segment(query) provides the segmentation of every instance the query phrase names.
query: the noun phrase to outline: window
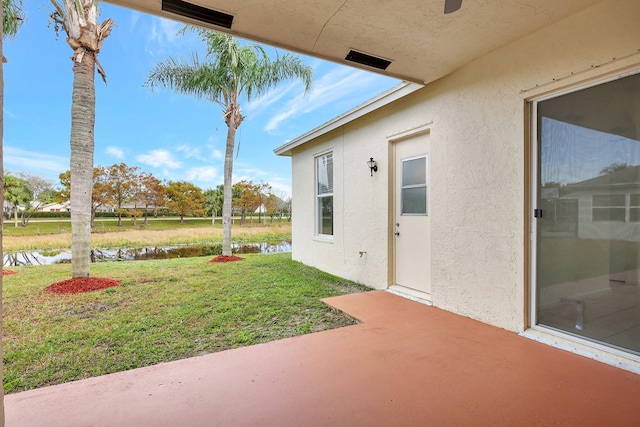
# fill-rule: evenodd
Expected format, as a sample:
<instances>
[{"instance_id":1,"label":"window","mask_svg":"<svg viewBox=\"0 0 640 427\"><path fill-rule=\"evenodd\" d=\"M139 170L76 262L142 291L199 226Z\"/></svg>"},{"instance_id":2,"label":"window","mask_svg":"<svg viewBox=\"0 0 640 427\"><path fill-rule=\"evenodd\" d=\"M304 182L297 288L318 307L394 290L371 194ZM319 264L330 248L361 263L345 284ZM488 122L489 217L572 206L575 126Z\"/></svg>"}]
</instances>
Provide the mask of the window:
<instances>
[{"instance_id":1,"label":"window","mask_svg":"<svg viewBox=\"0 0 640 427\"><path fill-rule=\"evenodd\" d=\"M402 177L401 200L402 206L401 215L427 215L427 156L402 161Z\"/></svg>"},{"instance_id":2,"label":"window","mask_svg":"<svg viewBox=\"0 0 640 427\"><path fill-rule=\"evenodd\" d=\"M607 194L605 195L593 195L592 202L592 221L602 221L625 222L626 204L626 198L624 194Z\"/></svg>"},{"instance_id":3,"label":"window","mask_svg":"<svg viewBox=\"0 0 640 427\"><path fill-rule=\"evenodd\" d=\"M629 222L640 222L640 194L630 194Z\"/></svg>"},{"instance_id":4,"label":"window","mask_svg":"<svg viewBox=\"0 0 640 427\"><path fill-rule=\"evenodd\" d=\"M316 158L317 202L317 235L333 236L333 163L332 152Z\"/></svg>"},{"instance_id":5,"label":"window","mask_svg":"<svg viewBox=\"0 0 640 427\"><path fill-rule=\"evenodd\" d=\"M637 125L640 109L637 95L640 87L640 72L589 86L582 86L545 97L534 104L535 120L533 144L537 144L536 162L531 170L535 173L536 196L535 205L545 213L533 221L535 236L533 253L535 257L532 323L551 330L640 356L640 342L637 333L640 322L640 311L633 301L640 301L640 150L640 129ZM578 206L561 208L560 200L578 199ZM566 224L574 223L575 232L560 222L560 214ZM556 194L547 194L549 188L558 188Z\"/></svg>"}]
</instances>

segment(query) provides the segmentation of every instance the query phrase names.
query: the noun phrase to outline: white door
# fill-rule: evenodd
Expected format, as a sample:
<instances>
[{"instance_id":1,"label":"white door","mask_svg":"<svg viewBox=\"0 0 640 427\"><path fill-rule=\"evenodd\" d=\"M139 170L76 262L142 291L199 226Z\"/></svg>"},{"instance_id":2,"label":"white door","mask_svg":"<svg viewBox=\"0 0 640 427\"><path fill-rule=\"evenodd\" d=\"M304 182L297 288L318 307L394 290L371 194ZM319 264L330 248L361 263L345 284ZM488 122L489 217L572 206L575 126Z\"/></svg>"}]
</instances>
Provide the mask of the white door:
<instances>
[{"instance_id":1,"label":"white door","mask_svg":"<svg viewBox=\"0 0 640 427\"><path fill-rule=\"evenodd\" d=\"M394 215L395 281L394 289L424 299L430 300L431 284L430 231L429 208L429 134L425 133L395 143Z\"/></svg>"}]
</instances>

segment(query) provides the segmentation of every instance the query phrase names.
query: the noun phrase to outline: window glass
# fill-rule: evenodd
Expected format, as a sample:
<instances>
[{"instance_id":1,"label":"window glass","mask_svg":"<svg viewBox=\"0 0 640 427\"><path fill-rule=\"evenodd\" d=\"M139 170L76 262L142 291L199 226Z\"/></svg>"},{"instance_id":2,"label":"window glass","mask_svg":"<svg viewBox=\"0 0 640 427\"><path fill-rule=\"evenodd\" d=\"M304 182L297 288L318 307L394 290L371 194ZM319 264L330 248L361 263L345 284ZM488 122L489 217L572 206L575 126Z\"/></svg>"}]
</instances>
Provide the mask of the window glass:
<instances>
[{"instance_id":1,"label":"window glass","mask_svg":"<svg viewBox=\"0 0 640 427\"><path fill-rule=\"evenodd\" d=\"M401 215L427 215L427 156L417 158L406 160L402 162L402 176L401 199Z\"/></svg>"},{"instance_id":2,"label":"window glass","mask_svg":"<svg viewBox=\"0 0 640 427\"><path fill-rule=\"evenodd\" d=\"M594 195L592 199L593 210L592 211L592 221L608 221L625 222L626 210L626 198L624 194L611 194L607 195Z\"/></svg>"},{"instance_id":3,"label":"window glass","mask_svg":"<svg viewBox=\"0 0 640 427\"><path fill-rule=\"evenodd\" d=\"M332 154L327 154L327 155L317 158L317 190L318 194L329 194L333 193L333 163Z\"/></svg>"},{"instance_id":4,"label":"window glass","mask_svg":"<svg viewBox=\"0 0 640 427\"><path fill-rule=\"evenodd\" d=\"M609 207L620 206L625 207L625 194L614 194L612 195L593 195L593 207Z\"/></svg>"},{"instance_id":5,"label":"window glass","mask_svg":"<svg viewBox=\"0 0 640 427\"><path fill-rule=\"evenodd\" d=\"M331 196L319 198L319 234L326 235L333 235L333 197Z\"/></svg>"},{"instance_id":6,"label":"window glass","mask_svg":"<svg viewBox=\"0 0 640 427\"><path fill-rule=\"evenodd\" d=\"M422 185L426 184L426 157L420 157L422 158L413 159L403 162L402 186L418 185Z\"/></svg>"},{"instance_id":7,"label":"window glass","mask_svg":"<svg viewBox=\"0 0 640 427\"><path fill-rule=\"evenodd\" d=\"M640 73L564 94L537 102L537 198L535 207L542 215L536 218L535 320L537 324L572 335L640 355L640 224L640 130L637 119L640 115Z\"/></svg>"},{"instance_id":8,"label":"window glass","mask_svg":"<svg viewBox=\"0 0 640 427\"><path fill-rule=\"evenodd\" d=\"M427 199L427 189L425 185L421 187L409 188L402 189L402 214L426 214Z\"/></svg>"},{"instance_id":9,"label":"window glass","mask_svg":"<svg viewBox=\"0 0 640 427\"><path fill-rule=\"evenodd\" d=\"M316 220L317 224L317 235L333 235L333 160L332 153L330 153L316 158L316 177L317 183L316 187L317 191L317 216Z\"/></svg>"},{"instance_id":10,"label":"window glass","mask_svg":"<svg viewBox=\"0 0 640 427\"><path fill-rule=\"evenodd\" d=\"M640 222L640 194L630 194L630 199L629 222Z\"/></svg>"}]
</instances>

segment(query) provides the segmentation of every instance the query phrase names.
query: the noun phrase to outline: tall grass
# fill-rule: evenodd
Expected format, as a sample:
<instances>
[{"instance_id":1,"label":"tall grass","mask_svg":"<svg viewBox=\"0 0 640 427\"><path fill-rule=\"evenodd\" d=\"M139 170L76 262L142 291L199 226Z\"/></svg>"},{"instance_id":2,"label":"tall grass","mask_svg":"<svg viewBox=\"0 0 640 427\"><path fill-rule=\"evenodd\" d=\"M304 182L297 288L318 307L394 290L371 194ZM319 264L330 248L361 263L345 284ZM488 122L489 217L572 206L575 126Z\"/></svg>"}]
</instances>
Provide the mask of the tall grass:
<instances>
[{"instance_id":1,"label":"tall grass","mask_svg":"<svg viewBox=\"0 0 640 427\"><path fill-rule=\"evenodd\" d=\"M209 224L207 227L180 227L161 229L122 228L115 231L96 232L92 233L91 242L92 247L99 248L113 248L143 246L158 246L194 243L218 243L222 241L222 227L214 227ZM35 235L31 234L19 235L3 235L3 250L10 251L67 248L71 246L71 231L58 233ZM233 226L233 242L259 242L277 240L290 239L291 233L291 223L274 223L274 225L260 226ZM178 221L167 222L168 226L173 225L178 226Z\"/></svg>"}]
</instances>

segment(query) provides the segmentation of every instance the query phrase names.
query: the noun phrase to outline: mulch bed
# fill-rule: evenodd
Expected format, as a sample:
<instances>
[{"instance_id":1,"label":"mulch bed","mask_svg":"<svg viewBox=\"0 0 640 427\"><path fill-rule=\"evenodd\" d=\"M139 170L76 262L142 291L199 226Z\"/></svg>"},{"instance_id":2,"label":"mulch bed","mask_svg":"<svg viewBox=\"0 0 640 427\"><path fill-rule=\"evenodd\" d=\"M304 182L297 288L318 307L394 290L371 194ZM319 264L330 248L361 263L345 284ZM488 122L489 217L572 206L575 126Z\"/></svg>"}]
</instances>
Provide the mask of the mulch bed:
<instances>
[{"instance_id":1,"label":"mulch bed","mask_svg":"<svg viewBox=\"0 0 640 427\"><path fill-rule=\"evenodd\" d=\"M9 275L17 274L17 272L16 271L8 270L4 270L3 268L2 272L2 276Z\"/></svg>"},{"instance_id":2,"label":"mulch bed","mask_svg":"<svg viewBox=\"0 0 640 427\"><path fill-rule=\"evenodd\" d=\"M209 261L211 262L224 263L238 261L244 260L245 259L234 255L230 256L220 255Z\"/></svg>"},{"instance_id":3,"label":"mulch bed","mask_svg":"<svg viewBox=\"0 0 640 427\"><path fill-rule=\"evenodd\" d=\"M82 278L70 279L55 283L46 287L44 291L48 292L62 294L73 294L98 290L114 287L120 285L122 281L106 278L88 277L90 278Z\"/></svg>"}]
</instances>

